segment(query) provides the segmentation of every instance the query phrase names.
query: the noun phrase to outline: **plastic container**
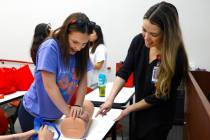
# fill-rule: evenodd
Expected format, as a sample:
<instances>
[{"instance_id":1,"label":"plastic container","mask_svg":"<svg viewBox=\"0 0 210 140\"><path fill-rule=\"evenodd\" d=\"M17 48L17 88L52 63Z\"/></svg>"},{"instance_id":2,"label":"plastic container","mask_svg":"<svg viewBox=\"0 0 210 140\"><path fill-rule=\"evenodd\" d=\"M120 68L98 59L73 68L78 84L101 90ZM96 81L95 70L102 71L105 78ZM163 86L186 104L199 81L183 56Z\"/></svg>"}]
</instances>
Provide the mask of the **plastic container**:
<instances>
[{"instance_id":1,"label":"plastic container","mask_svg":"<svg viewBox=\"0 0 210 140\"><path fill-rule=\"evenodd\" d=\"M99 95L101 97L105 97L106 85L106 75L101 73L98 75L98 81Z\"/></svg>"}]
</instances>

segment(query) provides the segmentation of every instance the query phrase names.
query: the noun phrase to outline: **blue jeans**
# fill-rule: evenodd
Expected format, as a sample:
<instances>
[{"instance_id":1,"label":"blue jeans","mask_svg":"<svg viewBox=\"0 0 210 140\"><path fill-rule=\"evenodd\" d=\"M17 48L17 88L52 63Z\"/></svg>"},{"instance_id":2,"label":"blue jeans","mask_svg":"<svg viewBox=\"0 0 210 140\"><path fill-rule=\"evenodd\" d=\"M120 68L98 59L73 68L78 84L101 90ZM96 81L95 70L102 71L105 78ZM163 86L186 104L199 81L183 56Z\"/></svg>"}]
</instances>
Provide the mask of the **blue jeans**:
<instances>
[{"instance_id":1,"label":"blue jeans","mask_svg":"<svg viewBox=\"0 0 210 140\"><path fill-rule=\"evenodd\" d=\"M34 127L34 119L35 117L33 116L25 110L22 101L18 111L18 116L21 128L23 132L25 132L33 129Z\"/></svg>"}]
</instances>

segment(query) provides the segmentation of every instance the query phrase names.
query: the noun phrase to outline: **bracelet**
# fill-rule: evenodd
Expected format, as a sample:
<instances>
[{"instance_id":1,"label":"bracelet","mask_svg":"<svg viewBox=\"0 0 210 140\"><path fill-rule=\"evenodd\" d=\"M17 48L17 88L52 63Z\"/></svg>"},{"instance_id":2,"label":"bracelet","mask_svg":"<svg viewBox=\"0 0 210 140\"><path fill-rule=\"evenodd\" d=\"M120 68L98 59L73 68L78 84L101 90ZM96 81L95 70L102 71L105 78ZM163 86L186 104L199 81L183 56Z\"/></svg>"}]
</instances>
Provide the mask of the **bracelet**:
<instances>
[{"instance_id":1,"label":"bracelet","mask_svg":"<svg viewBox=\"0 0 210 140\"><path fill-rule=\"evenodd\" d=\"M72 105L74 106L81 107L80 105Z\"/></svg>"}]
</instances>

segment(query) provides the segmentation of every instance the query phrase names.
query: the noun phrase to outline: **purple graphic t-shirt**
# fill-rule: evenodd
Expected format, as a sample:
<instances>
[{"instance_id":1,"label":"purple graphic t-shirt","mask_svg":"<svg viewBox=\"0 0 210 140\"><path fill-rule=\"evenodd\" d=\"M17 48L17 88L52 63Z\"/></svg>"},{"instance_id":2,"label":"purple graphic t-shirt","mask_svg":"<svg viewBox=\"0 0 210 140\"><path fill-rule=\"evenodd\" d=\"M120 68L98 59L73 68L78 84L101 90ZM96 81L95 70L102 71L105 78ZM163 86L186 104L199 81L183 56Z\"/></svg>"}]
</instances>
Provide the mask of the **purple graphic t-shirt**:
<instances>
[{"instance_id":1,"label":"purple graphic t-shirt","mask_svg":"<svg viewBox=\"0 0 210 140\"><path fill-rule=\"evenodd\" d=\"M25 108L28 112L34 116L39 117L43 117L44 119L53 120L60 118L63 114L54 104L51 100L44 88L42 79L41 74L41 70L42 70L54 73L56 76L56 82L63 97L66 102L69 102L71 98L75 92L76 88L78 85L79 80L76 76L75 69L76 60L75 59L75 55L71 55L69 61L69 69L65 68L61 58L61 55L59 47L57 43L54 39L49 39L47 40L41 44L40 48L38 51L36 61L37 66L36 67L34 74L34 81L28 92L24 95L23 102L23 104ZM87 71L91 70L93 67L90 61L89 60Z\"/></svg>"}]
</instances>

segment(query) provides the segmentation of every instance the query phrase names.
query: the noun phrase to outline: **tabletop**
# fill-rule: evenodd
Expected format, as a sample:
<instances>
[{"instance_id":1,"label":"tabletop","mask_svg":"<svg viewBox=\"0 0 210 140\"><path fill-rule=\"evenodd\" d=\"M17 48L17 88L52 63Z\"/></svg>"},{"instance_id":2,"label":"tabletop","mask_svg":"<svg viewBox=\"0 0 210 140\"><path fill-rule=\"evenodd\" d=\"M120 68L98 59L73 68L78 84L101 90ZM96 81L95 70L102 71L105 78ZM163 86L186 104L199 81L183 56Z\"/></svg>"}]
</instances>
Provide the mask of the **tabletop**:
<instances>
[{"instance_id":1,"label":"tabletop","mask_svg":"<svg viewBox=\"0 0 210 140\"><path fill-rule=\"evenodd\" d=\"M105 97L99 97L99 89L97 88L85 96L85 99L88 100L92 101L94 104L95 105L97 106L101 104L106 101L106 100L110 93L113 83L111 82L107 83L106 86ZM115 105L124 106L128 103L131 98L133 97L135 89L133 88L135 87L123 87L118 94L115 99L114 102Z\"/></svg>"},{"instance_id":2,"label":"tabletop","mask_svg":"<svg viewBox=\"0 0 210 140\"><path fill-rule=\"evenodd\" d=\"M83 139L88 140L102 140L106 135L115 123L114 119L118 117L120 114L122 110L120 109L112 109L107 113L108 114L102 117L101 115L95 117L95 115L99 109L98 107L94 107L94 111L91 123L89 129ZM65 137L61 134L60 140L79 140L77 139L67 138ZM64 116L63 116L56 124L59 130L60 130L60 124L62 123ZM56 134L55 137L57 137Z\"/></svg>"}]
</instances>

